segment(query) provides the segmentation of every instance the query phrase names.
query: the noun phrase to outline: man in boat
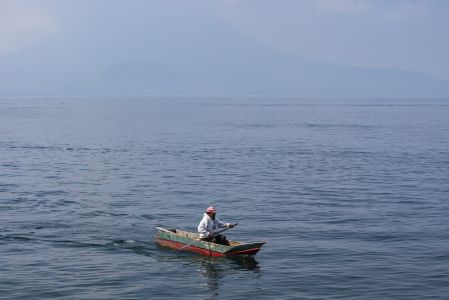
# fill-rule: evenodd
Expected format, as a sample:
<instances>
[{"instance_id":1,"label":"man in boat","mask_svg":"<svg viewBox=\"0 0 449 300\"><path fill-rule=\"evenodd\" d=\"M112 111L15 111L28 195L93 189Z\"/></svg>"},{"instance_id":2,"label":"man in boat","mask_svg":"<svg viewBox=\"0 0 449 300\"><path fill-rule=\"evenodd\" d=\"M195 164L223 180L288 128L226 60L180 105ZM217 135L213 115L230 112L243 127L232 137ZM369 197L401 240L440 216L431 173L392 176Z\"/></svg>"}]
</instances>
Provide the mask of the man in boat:
<instances>
[{"instance_id":1,"label":"man in boat","mask_svg":"<svg viewBox=\"0 0 449 300\"><path fill-rule=\"evenodd\" d=\"M205 212L201 221L198 226L198 231L200 235L200 239L204 241L220 244L227 245L229 246L229 243L224 235L216 234L219 228L232 228L236 225L222 222L216 218L216 209L213 207L208 207Z\"/></svg>"}]
</instances>

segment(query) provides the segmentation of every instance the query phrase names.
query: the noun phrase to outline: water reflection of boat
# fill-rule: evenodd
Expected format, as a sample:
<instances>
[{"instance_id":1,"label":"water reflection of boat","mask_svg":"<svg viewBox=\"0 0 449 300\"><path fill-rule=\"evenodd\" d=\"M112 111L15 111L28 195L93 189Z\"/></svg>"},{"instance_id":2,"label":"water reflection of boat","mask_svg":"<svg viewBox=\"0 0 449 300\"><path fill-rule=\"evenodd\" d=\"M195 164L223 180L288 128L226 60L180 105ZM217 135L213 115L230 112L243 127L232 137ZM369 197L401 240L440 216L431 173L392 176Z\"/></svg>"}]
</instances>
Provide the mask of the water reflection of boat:
<instances>
[{"instance_id":1,"label":"water reflection of boat","mask_svg":"<svg viewBox=\"0 0 449 300\"><path fill-rule=\"evenodd\" d=\"M259 270L258 263L253 256L234 256L229 258L231 260L243 268L249 270Z\"/></svg>"},{"instance_id":2,"label":"water reflection of boat","mask_svg":"<svg viewBox=\"0 0 449 300\"><path fill-rule=\"evenodd\" d=\"M255 255L266 242L261 242L247 243L228 240L230 244L229 246L199 240L199 234L176 229L167 230L166 228L157 227L158 231L156 238L157 243L163 246L179 250L191 251L202 255L215 257L226 256L228 257Z\"/></svg>"},{"instance_id":3,"label":"water reflection of boat","mask_svg":"<svg viewBox=\"0 0 449 300\"><path fill-rule=\"evenodd\" d=\"M204 283L207 287L209 291L209 295L206 299L217 299L219 295L219 291L220 281L229 274L233 274L237 270L244 271L242 272L248 271L257 273L261 270L258 266L258 262L253 257L249 256L236 256L228 258L209 258L205 257L200 259L200 267L199 271L204 279Z\"/></svg>"},{"instance_id":4,"label":"water reflection of boat","mask_svg":"<svg viewBox=\"0 0 449 300\"><path fill-rule=\"evenodd\" d=\"M253 256L247 256L213 257L194 255L194 253L187 252L177 253L173 251L156 251L153 256L156 260L162 263L167 263L173 266L187 266L192 272L192 268L197 271L199 286L203 288L205 293L207 294L197 298L200 299L219 299L220 289L223 282L226 282L230 275L232 277L237 273L242 275L246 273L246 277L260 276L260 268L259 264ZM179 271L174 271L174 277Z\"/></svg>"}]
</instances>

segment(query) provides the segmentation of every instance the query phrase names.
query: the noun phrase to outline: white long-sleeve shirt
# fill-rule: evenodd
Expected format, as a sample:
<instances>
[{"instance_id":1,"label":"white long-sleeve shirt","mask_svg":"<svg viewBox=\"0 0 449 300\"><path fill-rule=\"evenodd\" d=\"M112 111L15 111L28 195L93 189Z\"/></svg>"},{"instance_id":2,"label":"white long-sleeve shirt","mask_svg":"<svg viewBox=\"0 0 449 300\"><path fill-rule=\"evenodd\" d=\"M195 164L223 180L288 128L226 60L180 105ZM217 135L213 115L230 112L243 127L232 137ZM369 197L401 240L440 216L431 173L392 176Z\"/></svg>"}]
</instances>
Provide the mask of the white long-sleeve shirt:
<instances>
[{"instance_id":1,"label":"white long-sleeve shirt","mask_svg":"<svg viewBox=\"0 0 449 300\"><path fill-rule=\"evenodd\" d=\"M220 228L228 227L230 223L224 223L217 219L217 218L213 219L208 215L205 213L201 221L198 226L198 231L200 235L200 238L204 238L212 234L213 234Z\"/></svg>"}]
</instances>

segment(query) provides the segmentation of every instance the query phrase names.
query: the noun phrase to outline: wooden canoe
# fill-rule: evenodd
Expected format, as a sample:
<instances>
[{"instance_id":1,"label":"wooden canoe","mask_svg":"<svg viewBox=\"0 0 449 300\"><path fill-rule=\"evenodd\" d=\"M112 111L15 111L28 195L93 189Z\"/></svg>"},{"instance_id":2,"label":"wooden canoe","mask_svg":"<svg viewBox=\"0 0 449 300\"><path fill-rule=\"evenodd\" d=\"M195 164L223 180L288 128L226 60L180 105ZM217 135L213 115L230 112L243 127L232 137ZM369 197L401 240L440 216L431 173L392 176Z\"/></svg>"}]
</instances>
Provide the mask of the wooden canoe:
<instances>
[{"instance_id":1,"label":"wooden canoe","mask_svg":"<svg viewBox=\"0 0 449 300\"><path fill-rule=\"evenodd\" d=\"M156 235L156 241L159 245L179 250L194 252L206 256L218 257L225 256L255 255L266 242L260 242L246 243L228 240L230 244L230 246L223 245L199 240L199 234L176 229L170 229L170 230L160 227L155 228L159 231Z\"/></svg>"}]
</instances>

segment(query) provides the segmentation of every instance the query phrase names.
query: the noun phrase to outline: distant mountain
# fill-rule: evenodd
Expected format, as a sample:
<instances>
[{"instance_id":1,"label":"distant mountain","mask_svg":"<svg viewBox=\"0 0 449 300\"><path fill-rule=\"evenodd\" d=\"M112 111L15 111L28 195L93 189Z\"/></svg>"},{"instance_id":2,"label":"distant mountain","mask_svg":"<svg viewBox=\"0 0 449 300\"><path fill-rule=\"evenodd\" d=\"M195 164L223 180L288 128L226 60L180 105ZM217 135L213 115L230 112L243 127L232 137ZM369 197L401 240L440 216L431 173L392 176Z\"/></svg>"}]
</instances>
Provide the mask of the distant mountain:
<instances>
[{"instance_id":1,"label":"distant mountain","mask_svg":"<svg viewBox=\"0 0 449 300\"><path fill-rule=\"evenodd\" d=\"M106 95L291 95L354 96L384 96L449 97L449 82L435 79L420 73L397 70L367 68L316 62L278 52L218 22L205 27L197 20L187 17L178 21L178 27L166 29L163 35L160 31L128 24L112 34L110 28L113 21L112 16L110 21L105 21L88 30L74 27L64 34L38 45L7 56L0 57L0 96Z\"/></svg>"}]
</instances>

